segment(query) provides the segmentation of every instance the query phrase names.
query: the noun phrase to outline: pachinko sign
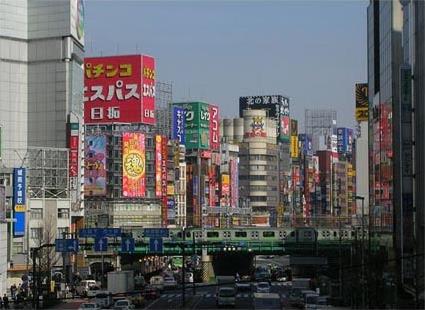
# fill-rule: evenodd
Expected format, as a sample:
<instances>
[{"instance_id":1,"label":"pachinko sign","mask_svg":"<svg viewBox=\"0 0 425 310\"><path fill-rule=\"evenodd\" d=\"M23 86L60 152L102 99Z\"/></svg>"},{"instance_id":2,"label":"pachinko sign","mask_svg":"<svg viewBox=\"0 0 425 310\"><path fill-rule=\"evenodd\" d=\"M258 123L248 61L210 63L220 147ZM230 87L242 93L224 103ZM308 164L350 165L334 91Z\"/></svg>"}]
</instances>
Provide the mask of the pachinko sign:
<instances>
[{"instance_id":1,"label":"pachinko sign","mask_svg":"<svg viewBox=\"0 0 425 310\"><path fill-rule=\"evenodd\" d=\"M145 197L145 136L141 133L136 133L124 132L122 137L123 145L123 189L122 187L124 197Z\"/></svg>"},{"instance_id":2,"label":"pachinko sign","mask_svg":"<svg viewBox=\"0 0 425 310\"><path fill-rule=\"evenodd\" d=\"M86 136L84 141L85 145L84 175L84 188L85 196L101 196L106 194L106 136L102 135L98 135L96 136Z\"/></svg>"},{"instance_id":3,"label":"pachinko sign","mask_svg":"<svg viewBox=\"0 0 425 310\"><path fill-rule=\"evenodd\" d=\"M117 122L134 123L142 123L151 125L155 124L155 118L154 114L155 106L155 61L153 57L142 55L130 55L126 56L118 56L86 58L84 64L84 119L86 124L113 123Z\"/></svg>"}]
</instances>

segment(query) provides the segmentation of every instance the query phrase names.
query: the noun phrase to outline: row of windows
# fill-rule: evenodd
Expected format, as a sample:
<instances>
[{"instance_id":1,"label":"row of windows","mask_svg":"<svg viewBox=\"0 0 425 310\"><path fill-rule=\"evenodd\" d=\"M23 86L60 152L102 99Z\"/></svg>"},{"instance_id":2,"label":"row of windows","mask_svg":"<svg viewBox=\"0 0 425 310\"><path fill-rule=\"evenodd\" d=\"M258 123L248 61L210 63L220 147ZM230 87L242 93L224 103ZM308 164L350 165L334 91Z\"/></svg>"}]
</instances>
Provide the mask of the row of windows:
<instances>
[{"instance_id":1,"label":"row of windows","mask_svg":"<svg viewBox=\"0 0 425 310\"><path fill-rule=\"evenodd\" d=\"M39 208L35 209L31 209L30 212L31 219L42 219L43 217L43 209ZM60 208L59 207L57 216L58 218L67 219L69 218L69 209L65 208Z\"/></svg>"},{"instance_id":2,"label":"row of windows","mask_svg":"<svg viewBox=\"0 0 425 310\"><path fill-rule=\"evenodd\" d=\"M43 235L44 231L43 228L39 227L40 228L31 228L30 231L30 235L31 239L37 239L41 241L43 241L40 239L43 239ZM68 234L69 230L69 228L67 227L59 227L56 235L58 238L62 238L63 233Z\"/></svg>"},{"instance_id":3,"label":"row of windows","mask_svg":"<svg viewBox=\"0 0 425 310\"><path fill-rule=\"evenodd\" d=\"M278 177L274 176L256 175L240 175L239 178L239 180L259 181L276 181Z\"/></svg>"},{"instance_id":4,"label":"row of windows","mask_svg":"<svg viewBox=\"0 0 425 310\"><path fill-rule=\"evenodd\" d=\"M235 231L234 234L236 238L246 238L248 234L246 231ZM273 231L264 231L263 230L262 235L264 238L271 238L275 237L275 232ZM219 238L219 232L215 231L208 231L207 234L207 238ZM223 233L223 237L228 238L232 237L231 236L231 232L229 231L224 231ZM259 232L255 231L251 233L252 236L257 237L258 237L258 233Z\"/></svg>"}]
</instances>

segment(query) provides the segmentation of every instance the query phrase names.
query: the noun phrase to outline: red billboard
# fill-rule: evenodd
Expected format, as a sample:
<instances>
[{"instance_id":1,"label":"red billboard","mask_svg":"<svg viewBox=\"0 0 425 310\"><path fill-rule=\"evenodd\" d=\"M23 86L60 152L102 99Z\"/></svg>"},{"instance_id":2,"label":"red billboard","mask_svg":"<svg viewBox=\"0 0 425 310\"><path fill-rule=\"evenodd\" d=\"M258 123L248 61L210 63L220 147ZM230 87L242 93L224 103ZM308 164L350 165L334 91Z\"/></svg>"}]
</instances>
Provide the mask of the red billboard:
<instances>
[{"instance_id":1,"label":"red billboard","mask_svg":"<svg viewBox=\"0 0 425 310\"><path fill-rule=\"evenodd\" d=\"M210 125L209 131L210 139L210 149L213 150L218 150L220 146L220 142L219 123L219 109L218 107L213 105L209 105Z\"/></svg>"},{"instance_id":2,"label":"red billboard","mask_svg":"<svg viewBox=\"0 0 425 310\"><path fill-rule=\"evenodd\" d=\"M141 133L136 133L124 132L122 137L123 149L123 164L122 189L124 197L145 197L145 136Z\"/></svg>"},{"instance_id":3,"label":"red billboard","mask_svg":"<svg viewBox=\"0 0 425 310\"><path fill-rule=\"evenodd\" d=\"M77 177L79 174L79 161L78 163L79 155L79 124L77 123L71 123L70 125L69 136L69 177Z\"/></svg>"},{"instance_id":4,"label":"red billboard","mask_svg":"<svg viewBox=\"0 0 425 310\"><path fill-rule=\"evenodd\" d=\"M84 120L86 124L115 123L143 123L151 125L155 124L154 110L155 90L155 61L153 57L142 55L128 55L126 56L117 56L85 58L84 65Z\"/></svg>"},{"instance_id":5,"label":"red billboard","mask_svg":"<svg viewBox=\"0 0 425 310\"><path fill-rule=\"evenodd\" d=\"M161 152L162 146L162 136L160 135L156 135L155 138L155 192L157 197L162 197L162 150Z\"/></svg>"}]
</instances>

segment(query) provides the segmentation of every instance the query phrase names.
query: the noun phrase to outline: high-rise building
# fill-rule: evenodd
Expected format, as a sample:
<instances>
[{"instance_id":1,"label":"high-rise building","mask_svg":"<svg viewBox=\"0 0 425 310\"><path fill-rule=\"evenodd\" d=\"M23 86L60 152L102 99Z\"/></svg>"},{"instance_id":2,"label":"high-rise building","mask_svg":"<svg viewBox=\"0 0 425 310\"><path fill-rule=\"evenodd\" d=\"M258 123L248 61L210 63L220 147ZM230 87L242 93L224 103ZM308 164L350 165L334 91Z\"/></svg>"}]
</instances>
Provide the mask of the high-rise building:
<instances>
[{"instance_id":1,"label":"high-rise building","mask_svg":"<svg viewBox=\"0 0 425 310\"><path fill-rule=\"evenodd\" d=\"M337 124L337 112L333 110L327 110L323 109L319 110L315 110L305 109L305 133L312 138L312 148L314 153L318 150L330 150L336 153L336 150L335 150L337 142L336 132Z\"/></svg>"}]
</instances>

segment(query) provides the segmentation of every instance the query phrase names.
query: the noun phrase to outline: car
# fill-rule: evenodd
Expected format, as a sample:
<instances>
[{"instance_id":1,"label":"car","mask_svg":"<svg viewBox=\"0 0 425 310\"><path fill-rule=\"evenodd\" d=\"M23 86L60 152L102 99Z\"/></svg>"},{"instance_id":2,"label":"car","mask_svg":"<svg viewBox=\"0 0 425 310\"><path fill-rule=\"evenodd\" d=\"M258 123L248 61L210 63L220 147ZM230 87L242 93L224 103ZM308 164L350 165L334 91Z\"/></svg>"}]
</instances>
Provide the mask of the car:
<instances>
[{"instance_id":1,"label":"car","mask_svg":"<svg viewBox=\"0 0 425 310\"><path fill-rule=\"evenodd\" d=\"M79 306L78 310L89 310L87 309L94 310L100 310L101 308L95 303L83 303Z\"/></svg>"},{"instance_id":2,"label":"car","mask_svg":"<svg viewBox=\"0 0 425 310\"><path fill-rule=\"evenodd\" d=\"M224 306L227 307L232 306L230 307L235 307L236 303L236 290L232 287L222 287L218 289L218 292L216 296L216 303L218 307Z\"/></svg>"},{"instance_id":3,"label":"car","mask_svg":"<svg viewBox=\"0 0 425 310\"><path fill-rule=\"evenodd\" d=\"M142 292L142 294L146 300L150 300L158 298L160 296L159 291L158 289L149 285L147 286L146 286Z\"/></svg>"},{"instance_id":4,"label":"car","mask_svg":"<svg viewBox=\"0 0 425 310\"><path fill-rule=\"evenodd\" d=\"M177 283L174 277L169 276L165 276L167 277L164 277L163 284L164 289L173 289L177 287Z\"/></svg>"},{"instance_id":5,"label":"car","mask_svg":"<svg viewBox=\"0 0 425 310\"><path fill-rule=\"evenodd\" d=\"M135 309L135 306L129 300L125 299L119 299L121 300L117 300L114 304L113 309L118 310L128 310Z\"/></svg>"},{"instance_id":6,"label":"car","mask_svg":"<svg viewBox=\"0 0 425 310\"><path fill-rule=\"evenodd\" d=\"M256 288L256 292L259 293L270 293L270 284L267 282L259 282L258 284L257 282Z\"/></svg>"},{"instance_id":7,"label":"car","mask_svg":"<svg viewBox=\"0 0 425 310\"><path fill-rule=\"evenodd\" d=\"M79 283L80 284L76 287L76 291L77 295L84 296L86 296L88 291L90 287L98 285L97 284L95 280L84 280Z\"/></svg>"},{"instance_id":8,"label":"car","mask_svg":"<svg viewBox=\"0 0 425 310\"><path fill-rule=\"evenodd\" d=\"M152 276L150 280L150 284L151 286L156 288L161 291L164 289L164 277L160 276Z\"/></svg>"},{"instance_id":9,"label":"car","mask_svg":"<svg viewBox=\"0 0 425 310\"><path fill-rule=\"evenodd\" d=\"M285 276L279 276L281 277L277 277L276 280L279 282L286 282L287 281L287 277Z\"/></svg>"},{"instance_id":10,"label":"car","mask_svg":"<svg viewBox=\"0 0 425 310\"><path fill-rule=\"evenodd\" d=\"M86 296L90 298L94 297L99 293L100 289L100 287L96 286L91 286L86 293Z\"/></svg>"}]
</instances>

